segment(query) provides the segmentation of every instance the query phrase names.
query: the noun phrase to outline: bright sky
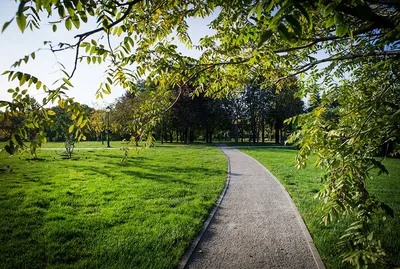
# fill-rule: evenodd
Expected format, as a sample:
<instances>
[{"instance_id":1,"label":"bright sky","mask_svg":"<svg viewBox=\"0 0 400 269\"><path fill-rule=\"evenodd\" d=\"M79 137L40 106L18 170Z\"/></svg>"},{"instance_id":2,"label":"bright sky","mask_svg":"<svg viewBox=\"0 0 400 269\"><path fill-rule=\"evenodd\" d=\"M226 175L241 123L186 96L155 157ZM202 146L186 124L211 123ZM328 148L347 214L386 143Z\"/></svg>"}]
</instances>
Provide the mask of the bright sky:
<instances>
[{"instance_id":1,"label":"bright sky","mask_svg":"<svg viewBox=\"0 0 400 269\"><path fill-rule=\"evenodd\" d=\"M62 27L59 27L57 32L53 33L50 26L43 21L41 29L33 31L27 30L22 35L15 21L0 35L0 74L11 67L14 62L33 52L40 48L47 48L43 44L43 40L52 41L54 45L59 42L74 43L74 36L79 33L96 28L95 23L82 24L79 30L73 29L69 31ZM104 107L115 99L123 94L124 90L121 88L114 88L111 95L105 95L104 99L95 99L95 93L99 85L104 79L104 72L106 69L106 64L101 65L95 64L88 65L83 62L79 64L77 71L71 81L74 87L68 94L70 97L74 97L76 101L90 106L99 107ZM55 81L61 77L57 63L59 61L64 64L68 71L72 70L74 59L74 51L61 52L56 54L57 58L51 51L43 49L36 53L36 59L20 66L19 70L33 75L42 79L49 87ZM209 17L205 19L194 19L188 20L189 27L189 35L195 45L202 36L212 33L208 27L208 25L213 18ZM0 28L2 28L3 24L11 19L17 10L17 4L12 0L0 0ZM16 82L8 82L6 74L0 77L0 100L11 100L11 94L7 92L7 89L18 86ZM179 50L186 55L193 57L199 57L200 51L191 51L180 45ZM45 95L43 92L35 89L30 89L29 93L40 102Z\"/></svg>"}]
</instances>

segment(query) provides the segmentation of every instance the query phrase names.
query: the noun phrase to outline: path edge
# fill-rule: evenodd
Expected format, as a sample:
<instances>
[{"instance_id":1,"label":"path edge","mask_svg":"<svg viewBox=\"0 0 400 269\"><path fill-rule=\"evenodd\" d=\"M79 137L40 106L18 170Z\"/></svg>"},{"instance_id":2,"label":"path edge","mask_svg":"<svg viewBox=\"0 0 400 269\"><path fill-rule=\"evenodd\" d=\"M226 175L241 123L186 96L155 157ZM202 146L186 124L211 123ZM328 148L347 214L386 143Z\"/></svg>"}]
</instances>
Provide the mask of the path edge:
<instances>
[{"instance_id":1,"label":"path edge","mask_svg":"<svg viewBox=\"0 0 400 269\"><path fill-rule=\"evenodd\" d=\"M287 190L277 178L265 167L257 160L251 156L243 152L240 152L252 159L268 173L278 184L284 191L285 194L291 205L302 230L308 245L313 257L316 264L319 269L326 269L325 265L322 260L316 247L309 231L302 217Z\"/></svg>"},{"instance_id":2,"label":"path edge","mask_svg":"<svg viewBox=\"0 0 400 269\"><path fill-rule=\"evenodd\" d=\"M218 148L225 156L228 162L227 176L226 179L224 187L220 194L220 195L215 205L209 214L209 215L203 224L202 229L198 234L189 247L185 252L179 262L176 268L181 269L185 269L194 251L197 247L205 232L208 228L216 213L222 202L222 201L226 194L231 178L231 164L230 159L226 153L219 147Z\"/></svg>"}]
</instances>

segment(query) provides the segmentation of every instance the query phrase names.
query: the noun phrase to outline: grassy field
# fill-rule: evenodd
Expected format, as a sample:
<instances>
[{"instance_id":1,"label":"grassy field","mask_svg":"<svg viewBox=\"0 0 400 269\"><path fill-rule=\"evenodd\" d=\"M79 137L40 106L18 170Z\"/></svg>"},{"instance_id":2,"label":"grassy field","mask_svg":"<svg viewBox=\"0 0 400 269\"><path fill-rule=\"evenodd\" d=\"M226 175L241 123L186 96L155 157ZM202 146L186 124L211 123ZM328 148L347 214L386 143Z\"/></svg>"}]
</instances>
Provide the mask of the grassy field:
<instances>
[{"instance_id":1,"label":"grassy field","mask_svg":"<svg viewBox=\"0 0 400 269\"><path fill-rule=\"evenodd\" d=\"M154 147L177 147L200 146L215 146L219 143L208 144L201 142L195 142L188 145L181 142L176 143L176 142L171 143L167 142L161 143L155 140ZM95 149L102 148L107 149L107 143L105 140L103 145L100 141L82 141L75 144L75 149L86 148L91 148ZM120 148L124 147L135 148L135 145L132 143L124 141L110 141L110 147L115 149L116 148ZM49 142L44 144L43 143L43 148L47 149L48 148L54 148L65 149L65 142ZM3 148L6 143L4 142L0 142L0 148ZM143 146L143 143L140 143L139 146ZM29 142L25 145L29 146Z\"/></svg>"},{"instance_id":2,"label":"grassy field","mask_svg":"<svg viewBox=\"0 0 400 269\"><path fill-rule=\"evenodd\" d=\"M158 141L154 142L155 147L176 147L199 146L215 146L219 144L225 144L229 146L272 146L277 147L275 146L280 146L271 141L267 141L264 143L241 142L235 143L233 140L229 141L222 141L214 140L213 143L206 143L203 141L196 141L187 145L182 142L178 142L174 141L173 143L167 142L162 143ZM105 140L103 144L99 141L82 141L75 144L75 148L79 149L80 148L107 148L107 143ZM113 148L130 147L134 149L135 145L129 142L125 141L110 141L110 147ZM44 143L43 148L65 148L65 142L49 142L45 144ZM4 142L0 142L0 148L3 148L6 143ZM29 143L26 144L29 146ZM143 144L141 143L139 146Z\"/></svg>"},{"instance_id":3,"label":"grassy field","mask_svg":"<svg viewBox=\"0 0 400 269\"><path fill-rule=\"evenodd\" d=\"M227 167L226 157L216 148L161 148L144 150L140 155L132 153L127 164L121 164L122 151L114 150L76 151L72 159L63 159L56 150L39 151L39 160L34 161L25 156L0 157L0 268L174 268L188 245L201 228L203 222L219 195L225 183Z\"/></svg>"},{"instance_id":4,"label":"grassy field","mask_svg":"<svg viewBox=\"0 0 400 269\"><path fill-rule=\"evenodd\" d=\"M316 192L323 187L318 178L322 171L310 165L305 169L297 171L294 167L294 160L297 151L288 149L258 148L251 149L242 149L243 152L255 158L268 169L278 178L288 191L306 223L322 258L328 268L348 268L342 263L338 254L341 249L335 244L343 233L350 220L343 221L334 223L327 226L321 224L322 214L320 210L321 202L312 198ZM385 227L377 227L378 233L388 254L388 264L400 266L400 160L392 159L388 159L384 162L390 172L390 176L382 175L368 182L370 193L386 203L392 207L395 213L395 218L388 220Z\"/></svg>"}]
</instances>

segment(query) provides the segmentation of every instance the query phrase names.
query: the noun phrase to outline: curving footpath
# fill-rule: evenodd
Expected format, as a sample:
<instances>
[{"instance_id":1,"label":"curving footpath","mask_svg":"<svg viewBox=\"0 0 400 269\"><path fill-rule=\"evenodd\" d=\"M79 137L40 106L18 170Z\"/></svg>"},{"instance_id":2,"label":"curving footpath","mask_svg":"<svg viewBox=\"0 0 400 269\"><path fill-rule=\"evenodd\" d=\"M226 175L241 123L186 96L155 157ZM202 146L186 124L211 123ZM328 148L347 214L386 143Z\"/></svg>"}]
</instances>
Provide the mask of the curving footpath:
<instances>
[{"instance_id":1,"label":"curving footpath","mask_svg":"<svg viewBox=\"0 0 400 269\"><path fill-rule=\"evenodd\" d=\"M214 216L195 247L187 260L181 266L187 268L235 268L239 269L250 268L325 268L312 241L311 237L289 195L276 178L256 160L235 149L227 147L219 147L227 155L230 165L230 181L225 195Z\"/></svg>"}]
</instances>

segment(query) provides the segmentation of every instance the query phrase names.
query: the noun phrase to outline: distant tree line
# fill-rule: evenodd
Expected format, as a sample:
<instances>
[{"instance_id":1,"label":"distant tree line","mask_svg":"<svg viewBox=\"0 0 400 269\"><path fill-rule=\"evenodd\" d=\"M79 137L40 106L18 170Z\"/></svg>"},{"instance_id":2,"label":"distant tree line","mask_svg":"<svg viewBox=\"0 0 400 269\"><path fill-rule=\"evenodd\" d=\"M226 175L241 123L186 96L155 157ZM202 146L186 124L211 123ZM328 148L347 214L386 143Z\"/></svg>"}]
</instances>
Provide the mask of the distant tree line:
<instances>
[{"instance_id":1,"label":"distant tree line","mask_svg":"<svg viewBox=\"0 0 400 269\"><path fill-rule=\"evenodd\" d=\"M190 89L183 93L173 107L161 114L152 135L160 142L180 142L188 144L198 140L211 143L215 140L223 141L230 140L237 142L243 142L262 143L267 140L282 143L286 140L288 133L292 131L293 126L284 124L284 120L305 111L303 100L294 96L298 90L297 86L293 84L278 88L263 89L255 83L245 87L242 91L222 99L216 99L204 96L204 94L193 95ZM103 109L96 109L82 104L83 109L89 120L85 133L86 140L104 141L109 131L111 140L119 140L126 139L138 144L140 136L141 125L145 124L145 116L139 113L140 109L150 97L154 87L146 85L144 81L140 81L133 93L127 91L111 105L109 114ZM50 108L52 112L50 118L53 122L46 127L47 141L56 142L64 142L70 137L69 128L73 121L72 111L68 111L58 106ZM7 139L14 125L23 124L24 120L22 115L15 118L13 122L3 122L0 134L0 139ZM36 102L32 100L32 106Z\"/></svg>"}]
</instances>

